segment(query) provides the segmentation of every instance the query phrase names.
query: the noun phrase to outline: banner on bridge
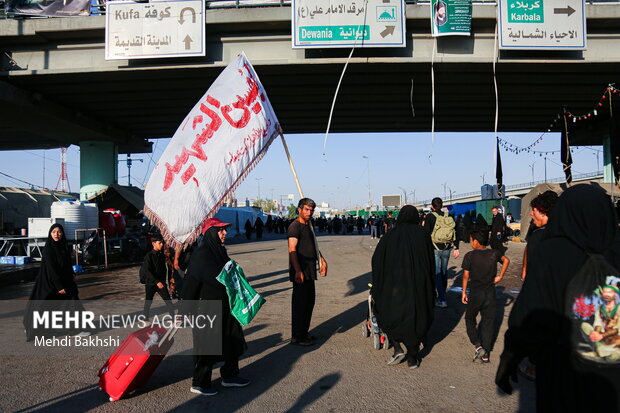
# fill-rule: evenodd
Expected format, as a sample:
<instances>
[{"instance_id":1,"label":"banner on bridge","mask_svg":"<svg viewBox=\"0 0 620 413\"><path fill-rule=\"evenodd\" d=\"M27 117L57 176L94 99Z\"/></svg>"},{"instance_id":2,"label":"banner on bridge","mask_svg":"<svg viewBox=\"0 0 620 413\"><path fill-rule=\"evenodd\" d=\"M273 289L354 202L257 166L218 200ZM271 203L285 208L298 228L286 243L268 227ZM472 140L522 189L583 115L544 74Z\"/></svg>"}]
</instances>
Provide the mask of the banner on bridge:
<instances>
[{"instance_id":1,"label":"banner on bridge","mask_svg":"<svg viewBox=\"0 0 620 413\"><path fill-rule=\"evenodd\" d=\"M5 9L7 14L20 15L46 16L53 17L67 17L85 15L89 15L91 0L45 0L41 1L33 0L6 0Z\"/></svg>"},{"instance_id":2,"label":"banner on bridge","mask_svg":"<svg viewBox=\"0 0 620 413\"><path fill-rule=\"evenodd\" d=\"M458 35L469 36L471 30L472 8L472 4L471 0L431 0L430 5L432 34L434 37L443 36Z\"/></svg>"}]
</instances>

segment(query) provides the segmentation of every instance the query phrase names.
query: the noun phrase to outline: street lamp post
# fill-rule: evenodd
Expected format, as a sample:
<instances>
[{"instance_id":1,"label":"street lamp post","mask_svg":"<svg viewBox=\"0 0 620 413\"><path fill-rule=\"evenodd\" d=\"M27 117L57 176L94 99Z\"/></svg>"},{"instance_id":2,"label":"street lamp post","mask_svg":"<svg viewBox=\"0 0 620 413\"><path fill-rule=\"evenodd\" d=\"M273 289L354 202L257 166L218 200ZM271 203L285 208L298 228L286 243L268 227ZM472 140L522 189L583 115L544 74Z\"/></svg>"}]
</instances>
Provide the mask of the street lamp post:
<instances>
[{"instance_id":1,"label":"street lamp post","mask_svg":"<svg viewBox=\"0 0 620 413\"><path fill-rule=\"evenodd\" d=\"M534 183L534 167L536 162L534 161L533 163L529 165L531 169L532 177L532 186Z\"/></svg>"},{"instance_id":2,"label":"street lamp post","mask_svg":"<svg viewBox=\"0 0 620 413\"><path fill-rule=\"evenodd\" d=\"M368 207L370 211L371 205L371 194L370 175L370 162L369 157L364 155L364 156L361 157L367 160L368 184Z\"/></svg>"},{"instance_id":3,"label":"street lamp post","mask_svg":"<svg viewBox=\"0 0 620 413\"><path fill-rule=\"evenodd\" d=\"M404 196L404 202L405 204L409 203L407 201L407 192L405 188L399 186L398 188L403 192Z\"/></svg>"},{"instance_id":4,"label":"street lamp post","mask_svg":"<svg viewBox=\"0 0 620 413\"><path fill-rule=\"evenodd\" d=\"M260 180L264 179L262 178L256 178L256 180L258 184L258 196L257 200L260 201L261 197L260 199Z\"/></svg>"},{"instance_id":5,"label":"street lamp post","mask_svg":"<svg viewBox=\"0 0 620 413\"><path fill-rule=\"evenodd\" d=\"M350 176L349 178L348 176L344 178L347 179L347 189L349 201L349 209L350 211L352 206L351 203L351 193L350 180Z\"/></svg>"}]
</instances>

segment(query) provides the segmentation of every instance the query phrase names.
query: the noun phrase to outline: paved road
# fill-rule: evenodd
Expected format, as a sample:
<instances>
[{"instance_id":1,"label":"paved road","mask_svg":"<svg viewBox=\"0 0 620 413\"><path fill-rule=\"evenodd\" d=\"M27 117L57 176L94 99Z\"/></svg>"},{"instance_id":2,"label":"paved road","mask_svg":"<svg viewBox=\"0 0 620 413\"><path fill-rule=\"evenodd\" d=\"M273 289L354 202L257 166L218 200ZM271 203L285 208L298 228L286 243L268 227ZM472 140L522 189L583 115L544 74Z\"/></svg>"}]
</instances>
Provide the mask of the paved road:
<instances>
[{"instance_id":1,"label":"paved road","mask_svg":"<svg viewBox=\"0 0 620 413\"><path fill-rule=\"evenodd\" d=\"M189 393L192 367L189 341L181 336L147 385L126 399L110 403L105 394L98 391L96 374L111 352L87 356L0 356L2 379L0 390L0 410L24 412L79 412L86 411L109 412L141 411L160 412L176 411L259 412L484 412L533 411L533 391L531 383L525 383L521 391L511 396L499 396L493 381L512 299L521 285L517 277L524 245L510 243L508 253L513 262L508 275L497 290L503 304L499 312L501 328L490 365L472 364L473 349L466 336L463 317L464 308L457 293L449 293L449 309L436 309L436 318L430 334L430 345L418 370L409 370L406 365L386 366L389 352L372 348L371 340L362 337L360 326L366 315L367 284L370 280L370 259L377 241L365 236L320 236L320 246L330 264L330 275L317 283L317 300L311 332L320 339L311 349L287 345L290 335L290 306L291 286L288 280L286 242L283 237L272 235L270 240L236 243L228 247L230 256L241 264L254 287L266 297L267 302L256 318L245 330L249 350L240 363L242 375L252 379L252 385L242 389L222 389L216 397L202 397ZM80 297L100 300L141 299L144 289L137 283L138 267L80 276ZM0 299L26 299L33 283L23 283L3 288ZM450 261L451 282L461 283L460 259ZM19 315L0 313L3 323L19 323ZM219 371L214 372L214 385L220 387ZM470 249L465 244L462 255Z\"/></svg>"}]
</instances>

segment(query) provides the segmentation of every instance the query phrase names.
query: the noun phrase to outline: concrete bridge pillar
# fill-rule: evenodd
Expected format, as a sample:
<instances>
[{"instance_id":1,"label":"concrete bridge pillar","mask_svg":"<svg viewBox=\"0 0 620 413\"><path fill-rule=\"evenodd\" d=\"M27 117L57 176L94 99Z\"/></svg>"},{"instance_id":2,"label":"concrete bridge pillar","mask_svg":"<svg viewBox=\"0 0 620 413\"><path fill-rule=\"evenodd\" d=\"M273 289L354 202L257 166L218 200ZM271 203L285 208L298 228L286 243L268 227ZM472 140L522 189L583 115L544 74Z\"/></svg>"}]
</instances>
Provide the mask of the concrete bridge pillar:
<instances>
[{"instance_id":1,"label":"concrete bridge pillar","mask_svg":"<svg viewBox=\"0 0 620 413\"><path fill-rule=\"evenodd\" d=\"M118 181L118 148L113 142L101 141L82 141L80 144L80 199L84 200L94 195L108 186Z\"/></svg>"}]
</instances>

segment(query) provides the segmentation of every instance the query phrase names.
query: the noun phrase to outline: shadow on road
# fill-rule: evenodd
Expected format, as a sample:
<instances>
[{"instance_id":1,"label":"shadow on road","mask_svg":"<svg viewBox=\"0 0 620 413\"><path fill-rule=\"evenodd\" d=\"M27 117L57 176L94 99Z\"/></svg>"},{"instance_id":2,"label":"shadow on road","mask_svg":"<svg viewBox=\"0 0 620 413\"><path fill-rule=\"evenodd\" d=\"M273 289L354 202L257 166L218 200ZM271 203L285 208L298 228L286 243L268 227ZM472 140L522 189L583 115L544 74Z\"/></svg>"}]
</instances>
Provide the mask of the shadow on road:
<instances>
[{"instance_id":1,"label":"shadow on road","mask_svg":"<svg viewBox=\"0 0 620 413\"><path fill-rule=\"evenodd\" d=\"M286 413L296 413L302 411L307 406L319 399L333 387L340 379L341 375L338 372L324 376L312 385L298 398L296 402Z\"/></svg>"},{"instance_id":2,"label":"shadow on road","mask_svg":"<svg viewBox=\"0 0 620 413\"><path fill-rule=\"evenodd\" d=\"M345 297L352 296L369 290L368 283L372 283L372 272L367 273L363 274L351 279L346 283L349 289L345 295Z\"/></svg>"},{"instance_id":3,"label":"shadow on road","mask_svg":"<svg viewBox=\"0 0 620 413\"><path fill-rule=\"evenodd\" d=\"M174 408L171 412L184 412L204 409L210 406L217 406L219 411L232 412L236 411L264 394L288 375L297 361L306 353L319 350L324 343L334 334L343 333L354 327L358 326L365 317L366 300L355 306L325 321L313 329L311 333L319 338L313 347L300 347L288 345L282 346L263 357L242 368L241 375L252 379L252 385L242 389L235 389L235 394L224 390L215 398L208 400L202 397L196 397ZM312 386L300 395L295 404L289 408L289 412L299 411L324 395L326 391L333 387L340 378L340 374L329 374L320 379ZM268 351L281 342L280 335L276 334L248 343L251 353L247 354L258 354ZM188 372L188 378L191 373L191 368Z\"/></svg>"},{"instance_id":4,"label":"shadow on road","mask_svg":"<svg viewBox=\"0 0 620 413\"><path fill-rule=\"evenodd\" d=\"M98 407L108 402L108 398L101 394L98 390L98 385L91 385L50 399L17 411L14 413L21 413L65 411L87 411Z\"/></svg>"}]
</instances>

